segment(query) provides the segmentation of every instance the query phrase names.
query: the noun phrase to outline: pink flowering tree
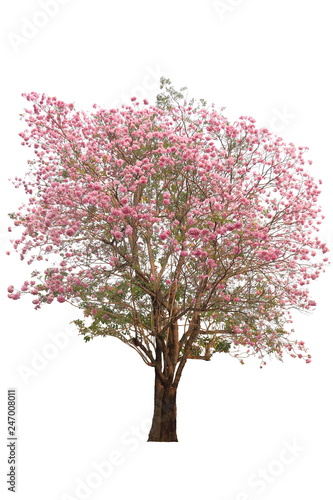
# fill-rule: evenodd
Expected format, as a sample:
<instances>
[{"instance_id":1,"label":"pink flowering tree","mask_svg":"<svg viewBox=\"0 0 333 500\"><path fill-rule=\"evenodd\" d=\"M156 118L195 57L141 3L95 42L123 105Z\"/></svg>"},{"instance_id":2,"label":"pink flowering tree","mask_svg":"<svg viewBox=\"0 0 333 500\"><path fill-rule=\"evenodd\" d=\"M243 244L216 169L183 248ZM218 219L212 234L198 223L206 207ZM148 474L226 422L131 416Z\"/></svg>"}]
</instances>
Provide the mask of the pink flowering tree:
<instances>
[{"instance_id":1,"label":"pink flowering tree","mask_svg":"<svg viewBox=\"0 0 333 500\"><path fill-rule=\"evenodd\" d=\"M183 90L176 92L167 79L161 79L161 90L155 106L132 98L132 104L118 109L102 109L94 105L92 112L75 111L74 105L36 93L24 94L30 105L23 115L29 128L20 134L24 145L33 148L35 154L26 177L12 180L17 187L23 186L29 198L11 217L22 232L12 245L28 263L42 261L21 288L8 287L9 298L17 299L24 294L32 294L35 310L54 301L69 303L84 310L84 319L74 321L86 342L97 336L115 337L136 351L155 373L154 412L148 441L176 441L176 395L180 379L188 359L210 360L215 353L226 353L244 363L244 358L255 354L263 366L273 354L281 361L284 354L311 361L303 342L292 339L290 310L311 311L316 303L309 297L308 284L318 277L327 259L322 257L328 250L316 235L323 217L317 203L320 188L307 171L306 148L287 144L264 128L256 128L254 119L243 116L232 124L215 106L208 107L204 101L187 101Z\"/></svg>"}]
</instances>

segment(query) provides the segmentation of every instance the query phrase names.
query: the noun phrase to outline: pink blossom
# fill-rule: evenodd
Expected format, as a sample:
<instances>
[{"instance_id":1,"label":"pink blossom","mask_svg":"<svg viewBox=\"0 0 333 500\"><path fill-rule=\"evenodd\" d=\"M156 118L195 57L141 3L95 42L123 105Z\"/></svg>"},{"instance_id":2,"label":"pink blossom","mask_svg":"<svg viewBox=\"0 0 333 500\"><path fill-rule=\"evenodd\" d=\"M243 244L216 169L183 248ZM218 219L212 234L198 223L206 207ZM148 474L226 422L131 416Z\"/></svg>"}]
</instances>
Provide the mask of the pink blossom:
<instances>
[{"instance_id":1,"label":"pink blossom","mask_svg":"<svg viewBox=\"0 0 333 500\"><path fill-rule=\"evenodd\" d=\"M188 234L191 236L197 237L199 236L201 231L197 228L191 228L188 230Z\"/></svg>"},{"instance_id":2,"label":"pink blossom","mask_svg":"<svg viewBox=\"0 0 333 500\"><path fill-rule=\"evenodd\" d=\"M127 215L133 214L132 213L132 209L128 206L124 206L121 210L122 214Z\"/></svg>"},{"instance_id":3,"label":"pink blossom","mask_svg":"<svg viewBox=\"0 0 333 500\"><path fill-rule=\"evenodd\" d=\"M114 231L114 233L113 233L115 237L115 238L119 240L123 238L123 233L120 231Z\"/></svg>"},{"instance_id":4,"label":"pink blossom","mask_svg":"<svg viewBox=\"0 0 333 500\"><path fill-rule=\"evenodd\" d=\"M207 265L213 268L216 268L217 266L216 262L212 259L208 259L207 261Z\"/></svg>"}]
</instances>

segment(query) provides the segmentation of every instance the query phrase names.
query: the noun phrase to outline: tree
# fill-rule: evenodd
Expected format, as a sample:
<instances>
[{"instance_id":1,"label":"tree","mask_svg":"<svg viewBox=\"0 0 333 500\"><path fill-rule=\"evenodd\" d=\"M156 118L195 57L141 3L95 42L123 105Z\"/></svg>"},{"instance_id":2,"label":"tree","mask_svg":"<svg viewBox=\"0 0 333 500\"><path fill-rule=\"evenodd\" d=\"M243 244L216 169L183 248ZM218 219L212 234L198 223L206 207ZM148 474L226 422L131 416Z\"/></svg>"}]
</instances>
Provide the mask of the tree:
<instances>
[{"instance_id":1,"label":"tree","mask_svg":"<svg viewBox=\"0 0 333 500\"><path fill-rule=\"evenodd\" d=\"M29 262L55 259L42 270L35 270L21 288L8 287L8 298L17 299L23 294L33 294L35 309L55 301L69 303L84 310L84 319L74 321L86 342L97 336L116 337L136 351L155 372L154 413L148 441L176 441L176 395L180 379L188 359L210 360L215 353L227 353L243 362L248 355L259 356L261 368L273 354L281 361L284 353L311 361L303 342L291 339L291 309L310 312L316 304L310 299L307 285L318 277L328 259L320 256L329 250L315 235L323 217L317 204L318 186L306 170L306 148L287 144L264 128L256 128L254 119L244 116L231 124L219 110L203 101L186 100L185 87L176 92L168 79L162 78L156 105L141 104L133 97L131 105L124 105L119 109L102 109L94 105L91 113L76 111L73 105L38 93L23 94L32 106L23 113L29 129L21 133L23 144L33 148L35 155L25 179L15 178L14 184L25 188L30 200L10 216L23 230L21 237L12 242L23 260L29 254Z\"/></svg>"}]
</instances>

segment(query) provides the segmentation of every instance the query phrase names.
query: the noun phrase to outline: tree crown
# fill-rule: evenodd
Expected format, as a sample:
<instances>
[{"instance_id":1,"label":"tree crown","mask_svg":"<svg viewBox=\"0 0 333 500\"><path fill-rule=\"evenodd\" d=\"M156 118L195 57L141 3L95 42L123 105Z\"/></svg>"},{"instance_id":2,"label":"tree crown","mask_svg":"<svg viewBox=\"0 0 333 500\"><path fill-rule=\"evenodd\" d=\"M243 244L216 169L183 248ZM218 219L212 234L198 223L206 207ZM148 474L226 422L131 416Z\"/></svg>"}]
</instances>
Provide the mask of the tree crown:
<instances>
[{"instance_id":1,"label":"tree crown","mask_svg":"<svg viewBox=\"0 0 333 500\"><path fill-rule=\"evenodd\" d=\"M327 259L322 257L329 249L316 235L323 217L316 201L321 190L305 168L312 162L305 159L307 148L288 144L265 128L256 128L254 118L243 116L231 124L221 111L203 101L188 100L184 95L185 87L176 92L168 79L161 79L162 93L157 96L156 105L141 104L135 99L118 109L104 109L94 105L92 112L76 111L74 105L38 93L23 94L31 105L23 114L29 129L21 133L22 144L33 148L35 155L25 179L15 178L14 185L24 187L30 201L11 216L15 225L24 228L21 237L12 242L23 260L29 254L29 264L54 258L52 265L32 272L32 280L25 281L20 290L8 287L9 297L15 299L26 293L34 295L33 303L37 309L54 301L71 303L83 310L87 320L75 320L86 341L97 335L113 335L135 349L148 365L153 363L157 339L166 343L171 330L178 321L183 321L184 333L179 345L179 355L208 360L215 352L226 352L240 359L251 354L257 355L264 362L265 355L275 353L280 360L284 351L310 361L303 342L292 341L287 327L291 320L290 310L310 311L316 304L309 296L308 284L319 276ZM195 320L198 326L194 340L186 352L186 328Z\"/></svg>"}]
</instances>

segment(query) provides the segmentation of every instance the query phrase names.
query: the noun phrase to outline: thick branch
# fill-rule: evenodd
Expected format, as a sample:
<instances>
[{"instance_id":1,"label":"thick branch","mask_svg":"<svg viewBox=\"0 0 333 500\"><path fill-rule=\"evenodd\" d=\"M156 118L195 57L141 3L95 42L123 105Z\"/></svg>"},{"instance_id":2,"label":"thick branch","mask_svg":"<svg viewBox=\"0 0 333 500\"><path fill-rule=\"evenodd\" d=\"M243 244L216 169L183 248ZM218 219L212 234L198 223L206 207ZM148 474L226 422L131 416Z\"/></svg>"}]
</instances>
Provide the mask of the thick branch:
<instances>
[{"instance_id":1,"label":"thick branch","mask_svg":"<svg viewBox=\"0 0 333 500\"><path fill-rule=\"evenodd\" d=\"M192 345L196 338L198 334L200 328L199 326L200 320L198 315L195 315L195 317L192 321L189 328L188 333L189 335L184 352L184 353L180 359L180 362L176 371L174 382L174 386L177 387L184 367L191 351Z\"/></svg>"},{"instance_id":2,"label":"thick branch","mask_svg":"<svg viewBox=\"0 0 333 500\"><path fill-rule=\"evenodd\" d=\"M213 355L191 355L191 353L188 357L188 359L199 359L203 360L210 361L210 360L212 356Z\"/></svg>"}]
</instances>

